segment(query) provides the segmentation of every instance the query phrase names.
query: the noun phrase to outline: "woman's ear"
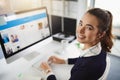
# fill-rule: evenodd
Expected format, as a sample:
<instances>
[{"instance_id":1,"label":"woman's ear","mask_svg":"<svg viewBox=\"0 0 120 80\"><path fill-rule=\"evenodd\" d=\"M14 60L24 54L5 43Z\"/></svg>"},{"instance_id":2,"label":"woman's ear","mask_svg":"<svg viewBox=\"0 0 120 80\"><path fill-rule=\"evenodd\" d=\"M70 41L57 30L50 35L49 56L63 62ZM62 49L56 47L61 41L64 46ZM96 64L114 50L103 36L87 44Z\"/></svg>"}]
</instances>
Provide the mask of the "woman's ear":
<instances>
[{"instance_id":1,"label":"woman's ear","mask_svg":"<svg viewBox=\"0 0 120 80\"><path fill-rule=\"evenodd\" d=\"M98 34L98 37L99 39L105 36L106 32L105 31L103 32Z\"/></svg>"}]
</instances>

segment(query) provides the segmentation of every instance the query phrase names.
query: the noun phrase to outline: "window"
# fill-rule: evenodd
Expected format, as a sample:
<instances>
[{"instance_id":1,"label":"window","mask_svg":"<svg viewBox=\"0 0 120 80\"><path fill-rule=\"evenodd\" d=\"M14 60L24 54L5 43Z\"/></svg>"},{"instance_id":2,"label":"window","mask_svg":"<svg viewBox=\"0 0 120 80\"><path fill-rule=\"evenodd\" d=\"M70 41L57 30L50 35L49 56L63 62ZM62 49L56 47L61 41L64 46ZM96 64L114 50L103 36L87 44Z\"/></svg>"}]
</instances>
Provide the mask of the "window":
<instances>
[{"instance_id":1,"label":"window","mask_svg":"<svg viewBox=\"0 0 120 80\"><path fill-rule=\"evenodd\" d=\"M113 14L113 28L114 26L113 30L113 34L118 35L116 36L120 36L120 5L118 0L96 0L95 3L95 7L97 7L108 10Z\"/></svg>"}]
</instances>

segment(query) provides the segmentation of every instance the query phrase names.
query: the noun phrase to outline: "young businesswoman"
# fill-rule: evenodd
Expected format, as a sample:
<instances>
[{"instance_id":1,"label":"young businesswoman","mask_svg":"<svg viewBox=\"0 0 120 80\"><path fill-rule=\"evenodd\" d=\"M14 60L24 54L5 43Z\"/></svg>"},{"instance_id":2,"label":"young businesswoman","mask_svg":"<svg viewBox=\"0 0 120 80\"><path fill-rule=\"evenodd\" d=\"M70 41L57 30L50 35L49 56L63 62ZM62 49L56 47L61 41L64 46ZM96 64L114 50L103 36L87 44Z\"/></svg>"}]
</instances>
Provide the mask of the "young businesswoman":
<instances>
[{"instance_id":1,"label":"young businesswoman","mask_svg":"<svg viewBox=\"0 0 120 80\"><path fill-rule=\"evenodd\" d=\"M95 8L88 10L83 16L79 23L79 27L78 25L76 32L77 35L77 39L79 42L84 44L84 48L80 50L82 51L82 52L78 58L74 58L72 59L70 58L67 60L62 59L55 56L51 56L49 59L49 61L53 61L51 62L58 64L63 64L67 63L70 64L74 64L74 65L71 71L71 76L69 80L97 80L101 77L105 70L106 66L106 56L107 52L111 52L110 48L111 49L113 45L112 39L113 37L111 32L112 30L112 15L109 11L98 8ZM55 74L53 73L51 68L50 67L47 62L42 62L44 63L41 63L40 67L44 70L47 75L47 80L56 80Z\"/></svg>"}]
</instances>

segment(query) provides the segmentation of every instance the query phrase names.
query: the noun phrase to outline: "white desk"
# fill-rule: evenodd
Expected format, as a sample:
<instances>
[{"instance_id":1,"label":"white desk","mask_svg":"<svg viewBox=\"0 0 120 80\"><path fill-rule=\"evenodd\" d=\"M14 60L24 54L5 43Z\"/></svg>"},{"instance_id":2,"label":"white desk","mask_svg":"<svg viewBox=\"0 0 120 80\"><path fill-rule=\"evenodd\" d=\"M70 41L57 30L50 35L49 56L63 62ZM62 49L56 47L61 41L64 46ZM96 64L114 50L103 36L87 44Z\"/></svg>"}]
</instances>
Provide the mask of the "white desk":
<instances>
[{"instance_id":1,"label":"white desk","mask_svg":"<svg viewBox=\"0 0 120 80\"><path fill-rule=\"evenodd\" d=\"M76 51L75 53L75 49L72 49L75 47L71 46L75 44L70 44L66 49L67 53L66 51L66 54L60 54L60 55L55 53L57 50L61 48L61 44L58 42L52 40L52 38L49 38L45 41L47 41L46 43L42 42L42 44L39 44L41 45L37 44L37 46L37 47L33 47L32 49L34 50L34 49L38 51L39 53L40 51L40 55L36 57L30 61L28 61L23 58L21 58L9 64L6 64L6 62L4 58L2 59L0 59L0 80L22 80L19 78L25 75L37 77L43 76L40 71L39 71L32 67L32 65L38 61L41 61L39 62L46 60L47 60L48 56L52 55L54 54L59 56L63 58L74 57L80 56L79 55ZM72 66L69 67L67 66L69 65L52 65L52 68L57 68L56 70L54 69L53 71L56 75L58 78L58 80L64 80L69 79L70 75L70 70ZM63 75L61 75L63 76L59 75L59 71L61 71L62 72L63 70ZM65 74L64 67L68 67L68 68L68 71L67 69ZM40 46L38 47L38 45Z\"/></svg>"}]
</instances>

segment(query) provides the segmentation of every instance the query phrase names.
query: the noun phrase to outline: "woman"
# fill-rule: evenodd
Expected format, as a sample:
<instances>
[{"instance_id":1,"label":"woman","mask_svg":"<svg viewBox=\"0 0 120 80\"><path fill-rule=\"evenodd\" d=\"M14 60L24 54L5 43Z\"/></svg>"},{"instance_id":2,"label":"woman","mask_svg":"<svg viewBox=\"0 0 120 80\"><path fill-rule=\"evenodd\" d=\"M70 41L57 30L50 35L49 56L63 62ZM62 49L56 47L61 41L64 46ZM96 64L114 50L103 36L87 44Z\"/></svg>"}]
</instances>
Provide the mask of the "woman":
<instances>
[{"instance_id":1,"label":"woman","mask_svg":"<svg viewBox=\"0 0 120 80\"><path fill-rule=\"evenodd\" d=\"M112 39L113 37L111 31L112 33L112 15L109 11L98 8L95 8L88 10L84 15L80 21L76 31L77 37L77 41L84 44L84 49L83 47L82 52L80 56L81 57L71 59L71 58L66 61L55 56L51 56L49 59L49 61L52 61L52 63L63 64L67 62L69 64L74 64L74 65L71 71L71 76L69 80L98 80L103 74L105 70L106 66L106 60L107 52L111 52L110 48L111 49L113 45ZM54 74L52 73L52 69L50 67L47 63L48 62L44 62L42 63L41 63L40 67L44 70L48 77L47 76L47 80L56 80L56 78Z\"/></svg>"}]
</instances>

